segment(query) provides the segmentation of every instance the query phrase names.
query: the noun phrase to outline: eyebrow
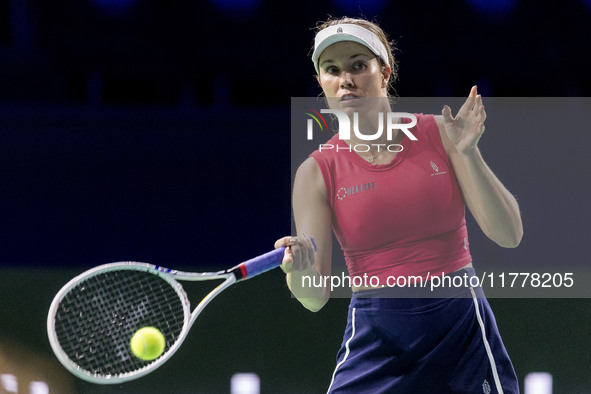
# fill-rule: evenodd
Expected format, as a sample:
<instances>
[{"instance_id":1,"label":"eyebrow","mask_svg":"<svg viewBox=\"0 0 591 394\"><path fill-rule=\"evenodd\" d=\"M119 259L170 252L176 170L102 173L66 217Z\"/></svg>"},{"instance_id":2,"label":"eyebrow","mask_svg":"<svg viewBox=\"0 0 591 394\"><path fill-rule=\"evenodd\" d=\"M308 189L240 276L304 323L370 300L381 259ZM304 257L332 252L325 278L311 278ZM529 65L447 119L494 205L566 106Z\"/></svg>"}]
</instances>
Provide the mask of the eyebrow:
<instances>
[{"instance_id":1,"label":"eyebrow","mask_svg":"<svg viewBox=\"0 0 591 394\"><path fill-rule=\"evenodd\" d=\"M371 57L366 54L362 53L358 53L360 54L354 54L348 58L350 59L348 60L353 59L357 57L360 56ZM322 66L326 63L334 63L334 60L330 59L326 59L320 63L320 66Z\"/></svg>"}]
</instances>

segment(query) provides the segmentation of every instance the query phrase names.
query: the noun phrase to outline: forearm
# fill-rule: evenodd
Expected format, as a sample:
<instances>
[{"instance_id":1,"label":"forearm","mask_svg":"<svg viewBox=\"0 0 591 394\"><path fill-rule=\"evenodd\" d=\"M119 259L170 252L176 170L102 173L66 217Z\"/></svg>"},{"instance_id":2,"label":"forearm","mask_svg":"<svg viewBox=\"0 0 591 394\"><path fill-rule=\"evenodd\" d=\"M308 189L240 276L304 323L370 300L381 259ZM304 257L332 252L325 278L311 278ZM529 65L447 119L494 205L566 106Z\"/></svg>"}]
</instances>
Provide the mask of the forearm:
<instances>
[{"instance_id":1,"label":"forearm","mask_svg":"<svg viewBox=\"0 0 591 394\"><path fill-rule=\"evenodd\" d=\"M520 243L523 233L522 223L518 203L514 197L497 178L482 158L480 151L476 148L472 152L459 154L457 159L461 161L462 174L458 178L467 205L485 234L492 240L503 247L515 247Z\"/></svg>"},{"instance_id":2,"label":"forearm","mask_svg":"<svg viewBox=\"0 0 591 394\"><path fill-rule=\"evenodd\" d=\"M327 200L323 178L317 163L313 158L309 158L299 168L294 181L293 206L295 222L298 235L308 235L314 238L316 245L316 254L312 264L302 269L291 269L287 271L286 280L293 295L308 309L315 312L321 309L326 303L330 296L330 291L324 286L326 277L331 274L332 248L332 231L331 218L332 212Z\"/></svg>"},{"instance_id":3,"label":"forearm","mask_svg":"<svg viewBox=\"0 0 591 394\"><path fill-rule=\"evenodd\" d=\"M330 296L330 292L325 285L325 278L323 278L315 267L312 267L305 271L292 272L287 274L286 277L287 284L292 293L304 307L314 312L320 310L326 303Z\"/></svg>"}]
</instances>

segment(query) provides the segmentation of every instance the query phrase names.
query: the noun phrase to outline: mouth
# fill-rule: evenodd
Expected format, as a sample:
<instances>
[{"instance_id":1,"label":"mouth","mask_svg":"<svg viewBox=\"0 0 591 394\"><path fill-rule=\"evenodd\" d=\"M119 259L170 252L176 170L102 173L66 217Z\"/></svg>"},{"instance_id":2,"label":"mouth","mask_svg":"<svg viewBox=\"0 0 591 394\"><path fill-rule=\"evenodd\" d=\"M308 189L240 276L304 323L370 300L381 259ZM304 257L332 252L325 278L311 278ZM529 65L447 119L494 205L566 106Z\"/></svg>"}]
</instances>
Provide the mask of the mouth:
<instances>
[{"instance_id":1,"label":"mouth","mask_svg":"<svg viewBox=\"0 0 591 394\"><path fill-rule=\"evenodd\" d=\"M345 101L358 99L359 97L353 94L347 94L340 97L340 101Z\"/></svg>"}]
</instances>

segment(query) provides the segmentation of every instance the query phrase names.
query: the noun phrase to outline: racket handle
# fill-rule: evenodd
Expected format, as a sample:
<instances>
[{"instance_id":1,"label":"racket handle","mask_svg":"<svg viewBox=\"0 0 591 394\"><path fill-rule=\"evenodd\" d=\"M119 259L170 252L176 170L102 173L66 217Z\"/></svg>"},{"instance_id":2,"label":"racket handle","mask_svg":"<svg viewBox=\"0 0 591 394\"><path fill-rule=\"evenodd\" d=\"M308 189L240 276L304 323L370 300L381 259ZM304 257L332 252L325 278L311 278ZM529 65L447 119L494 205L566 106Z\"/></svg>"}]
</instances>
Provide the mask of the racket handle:
<instances>
[{"instance_id":1,"label":"racket handle","mask_svg":"<svg viewBox=\"0 0 591 394\"><path fill-rule=\"evenodd\" d=\"M234 273L237 280L245 280L273 269L281 265L286 247L281 247L246 261L231 269L230 272ZM316 251L316 244L312 237L310 237L311 240Z\"/></svg>"}]
</instances>

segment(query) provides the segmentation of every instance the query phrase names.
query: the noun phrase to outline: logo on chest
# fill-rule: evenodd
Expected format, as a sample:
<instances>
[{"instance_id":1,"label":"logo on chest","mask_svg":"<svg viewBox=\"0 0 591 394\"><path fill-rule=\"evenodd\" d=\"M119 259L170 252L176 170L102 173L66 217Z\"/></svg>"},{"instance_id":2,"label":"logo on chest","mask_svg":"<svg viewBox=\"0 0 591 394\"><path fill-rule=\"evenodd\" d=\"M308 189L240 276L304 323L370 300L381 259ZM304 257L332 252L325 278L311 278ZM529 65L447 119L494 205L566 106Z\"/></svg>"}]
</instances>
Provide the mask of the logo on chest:
<instances>
[{"instance_id":1,"label":"logo on chest","mask_svg":"<svg viewBox=\"0 0 591 394\"><path fill-rule=\"evenodd\" d=\"M364 183L348 187L343 187L339 188L336 195L339 200L342 200L349 196L350 196L365 192L375 190L375 181L373 182Z\"/></svg>"},{"instance_id":2,"label":"logo on chest","mask_svg":"<svg viewBox=\"0 0 591 394\"><path fill-rule=\"evenodd\" d=\"M433 161L432 162L431 160L430 165L433 171L431 174L431 176L443 175L447 173L447 171L440 171L440 170L437 164Z\"/></svg>"}]
</instances>

